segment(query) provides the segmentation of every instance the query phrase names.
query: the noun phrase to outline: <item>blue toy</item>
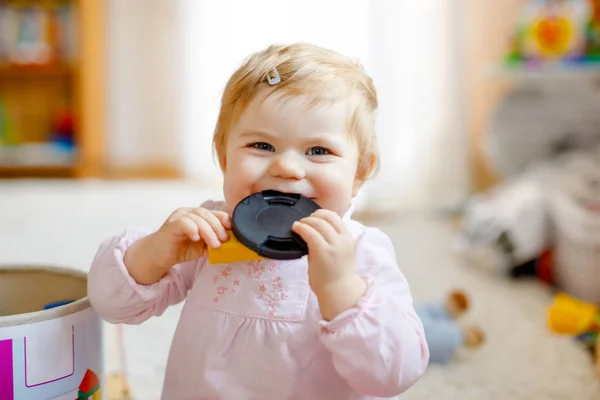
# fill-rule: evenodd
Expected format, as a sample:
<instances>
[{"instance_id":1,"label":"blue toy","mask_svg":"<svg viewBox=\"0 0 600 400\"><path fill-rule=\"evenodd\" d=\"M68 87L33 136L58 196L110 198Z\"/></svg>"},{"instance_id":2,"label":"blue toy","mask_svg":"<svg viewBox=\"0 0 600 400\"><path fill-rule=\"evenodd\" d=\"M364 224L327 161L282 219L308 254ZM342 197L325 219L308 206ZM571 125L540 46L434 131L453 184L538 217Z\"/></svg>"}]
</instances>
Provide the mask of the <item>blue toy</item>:
<instances>
[{"instance_id":1,"label":"blue toy","mask_svg":"<svg viewBox=\"0 0 600 400\"><path fill-rule=\"evenodd\" d=\"M450 293L444 301L440 301L415 305L416 310L423 323L426 339L428 343L430 354L430 362L438 364L447 364L451 359L456 351L461 347L476 348L480 346L483 342L485 337L483 331L478 326L461 323L457 320L469 309L469 300L465 293L456 289Z\"/></svg>"},{"instance_id":2,"label":"blue toy","mask_svg":"<svg viewBox=\"0 0 600 400\"><path fill-rule=\"evenodd\" d=\"M58 307L69 304L75 300L62 300L64 301L59 301L51 303L44 305L44 310L46 310Z\"/></svg>"}]
</instances>

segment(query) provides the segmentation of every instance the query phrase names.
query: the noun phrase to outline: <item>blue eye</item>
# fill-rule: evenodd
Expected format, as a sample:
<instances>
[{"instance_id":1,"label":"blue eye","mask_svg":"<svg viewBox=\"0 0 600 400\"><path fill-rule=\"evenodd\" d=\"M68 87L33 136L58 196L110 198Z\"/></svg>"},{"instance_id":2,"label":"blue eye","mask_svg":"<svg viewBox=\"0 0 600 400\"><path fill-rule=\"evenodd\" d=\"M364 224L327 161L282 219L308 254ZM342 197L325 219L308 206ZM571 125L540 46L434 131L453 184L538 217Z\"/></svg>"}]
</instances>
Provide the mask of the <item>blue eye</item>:
<instances>
[{"instance_id":1,"label":"blue eye","mask_svg":"<svg viewBox=\"0 0 600 400\"><path fill-rule=\"evenodd\" d=\"M261 150L273 152L275 150L273 146L265 142L256 142L251 144L248 146L254 147Z\"/></svg>"},{"instance_id":2,"label":"blue eye","mask_svg":"<svg viewBox=\"0 0 600 400\"><path fill-rule=\"evenodd\" d=\"M313 147L307 150L307 155L319 156L320 155L326 155L330 154L330 151L323 147L315 146L317 147Z\"/></svg>"}]
</instances>

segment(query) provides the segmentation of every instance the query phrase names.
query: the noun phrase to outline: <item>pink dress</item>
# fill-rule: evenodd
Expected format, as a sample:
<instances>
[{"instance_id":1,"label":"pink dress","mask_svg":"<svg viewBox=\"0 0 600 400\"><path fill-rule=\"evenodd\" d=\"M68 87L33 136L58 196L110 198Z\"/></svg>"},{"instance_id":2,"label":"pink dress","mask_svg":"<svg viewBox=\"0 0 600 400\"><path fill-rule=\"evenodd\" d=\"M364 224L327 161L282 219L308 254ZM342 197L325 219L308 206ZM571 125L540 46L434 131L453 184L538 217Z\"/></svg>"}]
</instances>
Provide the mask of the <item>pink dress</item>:
<instances>
[{"instance_id":1,"label":"pink dress","mask_svg":"<svg viewBox=\"0 0 600 400\"><path fill-rule=\"evenodd\" d=\"M152 232L146 229L131 229L104 242L93 261L89 275L88 292L93 308L105 320L112 323L138 324L152 317L161 315L168 306L186 300L174 337L168 360L162 398L170 400L207 399L333 400L394 398L412 386L425 371L429 355L422 324L415 312L409 287L398 267L390 238L378 229L366 227L346 216L344 220L356 239L356 270L367 281L367 289L357 305L327 322L322 319L316 297L309 287L306 257L290 261L266 260L218 265L210 265L205 258L175 266L159 281L151 285L138 285L129 275L123 262L125 251L134 241ZM203 207L216 208L222 204L209 202Z\"/></svg>"}]
</instances>

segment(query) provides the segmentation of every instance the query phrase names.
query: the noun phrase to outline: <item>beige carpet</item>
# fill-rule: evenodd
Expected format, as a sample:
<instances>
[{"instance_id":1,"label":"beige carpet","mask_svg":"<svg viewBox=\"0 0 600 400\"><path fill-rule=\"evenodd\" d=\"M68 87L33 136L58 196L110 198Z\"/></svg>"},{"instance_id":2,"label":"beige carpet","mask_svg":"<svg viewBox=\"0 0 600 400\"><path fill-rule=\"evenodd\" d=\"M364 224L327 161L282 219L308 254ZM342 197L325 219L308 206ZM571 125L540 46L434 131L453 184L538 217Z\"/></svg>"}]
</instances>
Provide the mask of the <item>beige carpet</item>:
<instances>
[{"instance_id":1,"label":"beige carpet","mask_svg":"<svg viewBox=\"0 0 600 400\"><path fill-rule=\"evenodd\" d=\"M412 217L381 226L392 238L396 247L400 264L412 286L416 301L430 299L445 293L452 288L459 287L469 291L474 307L466 318L483 326L487 336L486 345L475 351L461 351L449 366L430 366L424 377L401 398L405 399L516 400L583 400L600 399L600 380L595 376L590 354L568 338L551 335L546 327L545 311L553 296L547 287L532 281L516 283L473 265L468 265L451 252L452 232L449 227L429 219Z\"/></svg>"},{"instance_id":2,"label":"beige carpet","mask_svg":"<svg viewBox=\"0 0 600 400\"><path fill-rule=\"evenodd\" d=\"M381 227L392 237L402 269L409 280L416 300L428 300L442 296L454 286L469 290L475 307L467 318L482 324L487 334L486 346L475 352L461 351L452 364L444 367L432 366L418 384L404 395L403 399L484 400L531 400L572 399L577 400L600 399L600 385L594 374L589 355L569 339L550 336L545 326L545 308L551 300L549 290L532 282L516 284L477 268L465 265L450 252L452 233L445 225L424 217L411 216L391 221ZM0 182L0 262L36 262L67 265L86 270L100 240L126 226L139 223L158 224L176 207L196 204L212 194L186 184L156 183L116 183L88 182L84 184L65 182L18 182ZM180 308L179 305L141 326L126 327L125 335L129 376L134 396L139 399L159 399L166 358ZM119 365L114 357L108 357L109 372L118 369ZM107 354L115 347L108 335Z\"/></svg>"}]
</instances>

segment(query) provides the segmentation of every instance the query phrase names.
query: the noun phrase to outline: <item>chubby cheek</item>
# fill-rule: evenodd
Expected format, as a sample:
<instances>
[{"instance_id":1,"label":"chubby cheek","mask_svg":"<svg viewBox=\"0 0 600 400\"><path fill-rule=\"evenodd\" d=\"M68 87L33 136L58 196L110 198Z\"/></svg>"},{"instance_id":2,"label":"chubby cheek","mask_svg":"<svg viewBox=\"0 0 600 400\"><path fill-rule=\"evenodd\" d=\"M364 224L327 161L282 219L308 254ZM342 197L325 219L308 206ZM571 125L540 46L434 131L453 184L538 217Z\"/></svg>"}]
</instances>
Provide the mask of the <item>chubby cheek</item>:
<instances>
[{"instance_id":1,"label":"chubby cheek","mask_svg":"<svg viewBox=\"0 0 600 400\"><path fill-rule=\"evenodd\" d=\"M253 193L253 189L256 184L262 175L264 167L258 158L241 155L235 155L232 157L228 157L228 161L225 169L224 176L223 189L225 200L227 204L229 212L233 211L234 206L245 197Z\"/></svg>"},{"instance_id":2,"label":"chubby cheek","mask_svg":"<svg viewBox=\"0 0 600 400\"><path fill-rule=\"evenodd\" d=\"M350 171L343 169L332 169L322 168L317 174L313 174L311 182L320 206L336 212L341 215L345 213L353 196L352 196L354 180L354 174Z\"/></svg>"}]
</instances>

